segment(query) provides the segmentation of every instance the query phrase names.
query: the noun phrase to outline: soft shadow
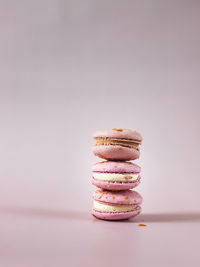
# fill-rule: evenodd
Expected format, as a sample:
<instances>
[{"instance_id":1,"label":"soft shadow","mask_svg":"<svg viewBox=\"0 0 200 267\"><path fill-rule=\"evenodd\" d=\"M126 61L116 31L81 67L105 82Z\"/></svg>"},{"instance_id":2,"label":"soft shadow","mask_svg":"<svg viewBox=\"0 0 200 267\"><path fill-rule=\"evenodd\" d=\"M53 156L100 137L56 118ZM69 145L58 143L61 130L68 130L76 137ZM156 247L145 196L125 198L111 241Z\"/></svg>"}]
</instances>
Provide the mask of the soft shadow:
<instances>
[{"instance_id":1,"label":"soft shadow","mask_svg":"<svg viewBox=\"0 0 200 267\"><path fill-rule=\"evenodd\" d=\"M27 207L7 206L0 206L0 214L7 214L19 216L35 217L52 218L68 220L91 220L91 215L89 211L88 212L76 211L48 209L46 208ZM127 220L116 221L114 222L133 223L163 223L172 222L176 223L177 222L181 223L188 222L200 222L200 213L196 212L190 213L162 213L142 214L134 218Z\"/></svg>"},{"instance_id":2,"label":"soft shadow","mask_svg":"<svg viewBox=\"0 0 200 267\"><path fill-rule=\"evenodd\" d=\"M52 218L72 220L88 220L90 217L89 211L88 213L78 211L58 210L48 209L44 208L26 207L3 206L0 206L0 213L3 214L10 214L20 216L28 216Z\"/></svg>"},{"instance_id":3,"label":"soft shadow","mask_svg":"<svg viewBox=\"0 0 200 267\"><path fill-rule=\"evenodd\" d=\"M160 222L158 223L173 222L200 222L200 213L162 213L146 214L144 213L134 219L134 218L129 221L130 222L135 223L133 222L141 223L139 222L146 223L153 223Z\"/></svg>"}]
</instances>

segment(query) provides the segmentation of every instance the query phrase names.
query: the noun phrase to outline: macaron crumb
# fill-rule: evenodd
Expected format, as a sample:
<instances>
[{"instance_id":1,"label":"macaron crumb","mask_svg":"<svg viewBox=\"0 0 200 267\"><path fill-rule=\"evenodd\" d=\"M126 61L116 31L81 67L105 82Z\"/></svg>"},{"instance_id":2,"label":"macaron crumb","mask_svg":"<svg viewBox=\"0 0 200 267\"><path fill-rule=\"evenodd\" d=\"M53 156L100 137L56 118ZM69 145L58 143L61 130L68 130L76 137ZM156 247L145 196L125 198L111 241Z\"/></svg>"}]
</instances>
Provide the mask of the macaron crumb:
<instances>
[{"instance_id":1,"label":"macaron crumb","mask_svg":"<svg viewBox=\"0 0 200 267\"><path fill-rule=\"evenodd\" d=\"M113 128L112 130L119 132L122 132L124 130L122 129Z\"/></svg>"},{"instance_id":2,"label":"macaron crumb","mask_svg":"<svg viewBox=\"0 0 200 267\"><path fill-rule=\"evenodd\" d=\"M141 223L137 225L140 226L146 227L148 225Z\"/></svg>"}]
</instances>

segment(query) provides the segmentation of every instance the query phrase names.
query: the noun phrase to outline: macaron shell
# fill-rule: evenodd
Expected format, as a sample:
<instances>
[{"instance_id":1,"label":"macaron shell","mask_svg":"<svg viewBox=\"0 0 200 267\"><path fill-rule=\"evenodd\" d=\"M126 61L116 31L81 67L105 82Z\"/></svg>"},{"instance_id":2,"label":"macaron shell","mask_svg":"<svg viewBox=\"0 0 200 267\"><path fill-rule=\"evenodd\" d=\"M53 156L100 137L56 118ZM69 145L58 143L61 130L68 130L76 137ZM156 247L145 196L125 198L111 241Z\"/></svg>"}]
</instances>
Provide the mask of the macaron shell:
<instances>
[{"instance_id":1,"label":"macaron shell","mask_svg":"<svg viewBox=\"0 0 200 267\"><path fill-rule=\"evenodd\" d=\"M110 161L109 161L105 161L103 162L99 162L93 165L92 170L94 172L99 172L116 173L140 173L141 169L140 166L137 165L133 163L129 162Z\"/></svg>"},{"instance_id":2,"label":"macaron shell","mask_svg":"<svg viewBox=\"0 0 200 267\"><path fill-rule=\"evenodd\" d=\"M122 190L126 190L131 189L137 187L140 183L141 178L139 177L136 181L132 182L111 182L107 183L106 181L101 181L97 180L92 177L91 180L92 184L100 188L107 190L118 191Z\"/></svg>"},{"instance_id":3,"label":"macaron shell","mask_svg":"<svg viewBox=\"0 0 200 267\"><path fill-rule=\"evenodd\" d=\"M129 160L133 160L138 159L140 155L140 151L136 150L136 149L122 146L114 145L98 145L93 147L93 151L94 155L107 160L125 160L123 161Z\"/></svg>"},{"instance_id":4,"label":"macaron shell","mask_svg":"<svg viewBox=\"0 0 200 267\"><path fill-rule=\"evenodd\" d=\"M122 220L137 216L138 215L141 213L141 208L139 205L138 208L136 210L127 212L119 212L113 213L115 212L100 212L94 209L92 209L92 215L93 215L98 218L100 219L107 220Z\"/></svg>"},{"instance_id":5,"label":"macaron shell","mask_svg":"<svg viewBox=\"0 0 200 267\"><path fill-rule=\"evenodd\" d=\"M99 130L94 133L94 138L109 138L124 139L133 140L141 142L143 138L142 138L141 134L135 131L136 130L126 129L118 129L115 128L111 129Z\"/></svg>"},{"instance_id":6,"label":"macaron shell","mask_svg":"<svg viewBox=\"0 0 200 267\"><path fill-rule=\"evenodd\" d=\"M93 197L94 200L104 202L102 203L107 203L121 205L126 205L135 204L140 205L142 202L142 197L138 192L131 190L127 190L122 192L120 191L115 192L99 189L94 192Z\"/></svg>"}]
</instances>

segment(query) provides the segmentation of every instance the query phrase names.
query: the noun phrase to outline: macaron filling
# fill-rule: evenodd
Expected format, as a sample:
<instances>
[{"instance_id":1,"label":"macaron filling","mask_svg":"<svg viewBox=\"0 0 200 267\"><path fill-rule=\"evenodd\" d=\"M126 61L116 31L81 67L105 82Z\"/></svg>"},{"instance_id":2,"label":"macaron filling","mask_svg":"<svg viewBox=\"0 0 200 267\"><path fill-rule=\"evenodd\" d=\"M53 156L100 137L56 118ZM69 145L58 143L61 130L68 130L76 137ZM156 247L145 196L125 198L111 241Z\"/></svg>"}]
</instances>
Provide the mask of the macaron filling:
<instances>
[{"instance_id":1,"label":"macaron filling","mask_svg":"<svg viewBox=\"0 0 200 267\"><path fill-rule=\"evenodd\" d=\"M120 139L104 138L95 138L96 144L94 145L117 145L127 147L134 148L138 150L139 148L140 141L139 143L139 141L124 139Z\"/></svg>"},{"instance_id":2,"label":"macaron filling","mask_svg":"<svg viewBox=\"0 0 200 267\"><path fill-rule=\"evenodd\" d=\"M119 212L126 212L136 210L138 206L136 205L114 205L109 203L105 203L97 201L94 200L93 207L96 210L102 212L114 212L112 213Z\"/></svg>"},{"instance_id":3,"label":"macaron filling","mask_svg":"<svg viewBox=\"0 0 200 267\"><path fill-rule=\"evenodd\" d=\"M92 175L95 180L103 181L116 182L133 182L137 180L139 176L139 174L127 173L107 173L93 172Z\"/></svg>"}]
</instances>

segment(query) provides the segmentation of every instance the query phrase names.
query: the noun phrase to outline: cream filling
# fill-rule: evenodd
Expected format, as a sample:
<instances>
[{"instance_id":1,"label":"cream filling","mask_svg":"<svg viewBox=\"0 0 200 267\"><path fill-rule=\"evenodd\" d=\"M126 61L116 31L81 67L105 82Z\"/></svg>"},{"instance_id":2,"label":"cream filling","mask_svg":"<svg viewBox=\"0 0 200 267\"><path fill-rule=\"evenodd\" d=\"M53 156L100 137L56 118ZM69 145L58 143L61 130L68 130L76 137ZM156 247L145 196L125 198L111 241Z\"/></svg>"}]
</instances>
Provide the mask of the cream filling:
<instances>
[{"instance_id":1,"label":"cream filling","mask_svg":"<svg viewBox=\"0 0 200 267\"><path fill-rule=\"evenodd\" d=\"M103 212L123 212L123 211L125 212L135 210L137 207L137 205L112 205L108 203L104 203L97 201L94 200L93 207L95 210Z\"/></svg>"},{"instance_id":2,"label":"cream filling","mask_svg":"<svg viewBox=\"0 0 200 267\"><path fill-rule=\"evenodd\" d=\"M99 138L94 139L96 140L96 145L117 145L128 146L136 148L138 148L140 143L142 142L138 141L131 140L121 139L109 139Z\"/></svg>"},{"instance_id":3,"label":"cream filling","mask_svg":"<svg viewBox=\"0 0 200 267\"><path fill-rule=\"evenodd\" d=\"M139 176L139 174L134 174L130 173L132 174L126 173L123 174L119 173L103 173L93 172L92 174L94 179L102 181L120 182L132 182L137 180Z\"/></svg>"}]
</instances>

